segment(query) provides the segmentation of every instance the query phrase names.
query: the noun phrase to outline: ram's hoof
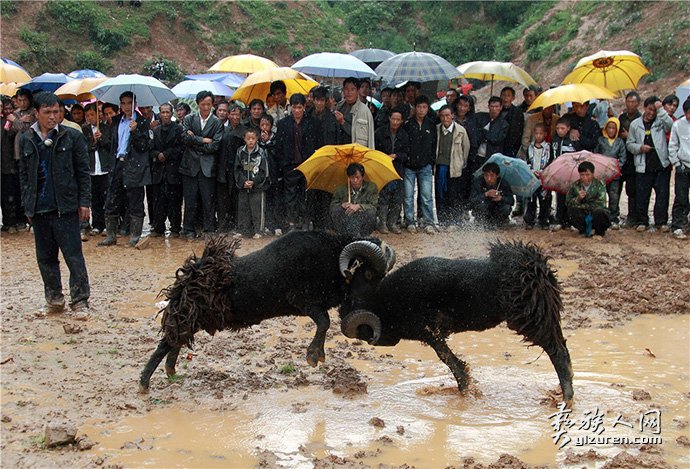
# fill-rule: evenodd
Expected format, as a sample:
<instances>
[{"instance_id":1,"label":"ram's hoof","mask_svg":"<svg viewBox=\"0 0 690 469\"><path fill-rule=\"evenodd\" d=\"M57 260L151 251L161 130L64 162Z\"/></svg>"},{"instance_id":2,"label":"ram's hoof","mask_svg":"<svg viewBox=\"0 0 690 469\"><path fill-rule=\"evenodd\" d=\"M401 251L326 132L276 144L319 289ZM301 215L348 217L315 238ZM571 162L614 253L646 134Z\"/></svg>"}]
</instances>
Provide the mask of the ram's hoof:
<instances>
[{"instance_id":1,"label":"ram's hoof","mask_svg":"<svg viewBox=\"0 0 690 469\"><path fill-rule=\"evenodd\" d=\"M572 398L564 401L565 405L567 409L571 409L572 411L573 405L573 400Z\"/></svg>"},{"instance_id":2,"label":"ram's hoof","mask_svg":"<svg viewBox=\"0 0 690 469\"><path fill-rule=\"evenodd\" d=\"M149 390L149 386L142 383L139 383L138 389L138 393L141 394L148 394Z\"/></svg>"},{"instance_id":3,"label":"ram's hoof","mask_svg":"<svg viewBox=\"0 0 690 469\"><path fill-rule=\"evenodd\" d=\"M165 367L165 371L167 376L170 377L174 376L176 373L176 371L175 366L170 367L166 365Z\"/></svg>"}]
</instances>

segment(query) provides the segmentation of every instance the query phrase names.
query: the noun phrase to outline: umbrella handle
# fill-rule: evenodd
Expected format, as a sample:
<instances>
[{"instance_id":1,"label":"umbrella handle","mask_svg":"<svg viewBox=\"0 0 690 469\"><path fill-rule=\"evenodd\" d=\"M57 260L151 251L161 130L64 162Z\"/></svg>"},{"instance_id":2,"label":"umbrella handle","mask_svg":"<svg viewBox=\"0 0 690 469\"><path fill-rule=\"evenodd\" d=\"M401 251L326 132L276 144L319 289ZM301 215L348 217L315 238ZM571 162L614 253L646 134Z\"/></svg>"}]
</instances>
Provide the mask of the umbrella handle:
<instances>
[{"instance_id":1,"label":"umbrella handle","mask_svg":"<svg viewBox=\"0 0 690 469\"><path fill-rule=\"evenodd\" d=\"M348 188L347 193L348 191L348 203L351 203L351 194L350 181L348 176L347 180Z\"/></svg>"}]
</instances>

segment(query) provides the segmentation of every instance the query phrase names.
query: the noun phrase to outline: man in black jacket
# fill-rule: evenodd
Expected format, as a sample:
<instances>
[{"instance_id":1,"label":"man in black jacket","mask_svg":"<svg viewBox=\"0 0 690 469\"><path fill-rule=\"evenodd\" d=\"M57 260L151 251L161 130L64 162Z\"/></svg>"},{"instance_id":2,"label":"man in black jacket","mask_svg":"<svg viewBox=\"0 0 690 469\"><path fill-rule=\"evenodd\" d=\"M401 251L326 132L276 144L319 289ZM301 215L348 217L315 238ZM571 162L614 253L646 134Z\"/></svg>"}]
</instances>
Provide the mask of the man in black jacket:
<instances>
[{"instance_id":1,"label":"man in black jacket","mask_svg":"<svg viewBox=\"0 0 690 469\"><path fill-rule=\"evenodd\" d=\"M278 122L275 150L277 158L281 165L284 176L286 215L290 231L295 230L300 223L304 229L308 228L310 217L310 212L306 197L306 181L302 173L294 169L313 154L322 144L323 133L317 120L306 115L304 109L306 102L305 96L297 92L290 97L291 114Z\"/></svg>"},{"instance_id":2,"label":"man in black jacket","mask_svg":"<svg viewBox=\"0 0 690 469\"><path fill-rule=\"evenodd\" d=\"M509 125L508 132L504 141L504 149L503 154L510 156L516 156L520 148L523 129L524 127L524 115L522 110L513 104L515 97L515 91L511 86L506 86L501 91L501 100L502 104L501 117L504 118Z\"/></svg>"},{"instance_id":3,"label":"man in black jacket","mask_svg":"<svg viewBox=\"0 0 690 469\"><path fill-rule=\"evenodd\" d=\"M229 232L236 227L238 198L238 191L234 181L234 165L238 149L244 145L244 134L247 129L241 118L241 110L237 104L233 103L228 106L228 118L223 130L217 173L216 198L216 208L218 223L218 231L223 232Z\"/></svg>"},{"instance_id":4,"label":"man in black jacket","mask_svg":"<svg viewBox=\"0 0 690 469\"><path fill-rule=\"evenodd\" d=\"M22 190L22 201L26 214L33 224L37 260L43 281L48 312L61 312L66 302L63 295L58 253L60 249L70 272L70 304L73 310L80 311L88 308L90 288L79 232L80 221L87 221L90 216L91 193L87 144L82 134L75 130L58 124L59 116L58 98L52 93L38 93L33 101L37 114L37 121L19 139L19 172Z\"/></svg>"},{"instance_id":5,"label":"man in black jacket","mask_svg":"<svg viewBox=\"0 0 690 469\"><path fill-rule=\"evenodd\" d=\"M124 92L120 97L120 108L122 113L114 118L111 127L112 142L111 151L115 158L115 166L112 173L105 206L106 228L107 237L97 245L102 246L108 246L116 244L116 230L119 216L126 198L129 207L131 236L128 244L132 247L136 246L141 236L144 216L144 187L151 182L149 158L151 140L149 134L150 128L147 120L133 110L137 104L133 101L134 95L130 92Z\"/></svg>"},{"instance_id":6,"label":"man in black jacket","mask_svg":"<svg viewBox=\"0 0 690 469\"><path fill-rule=\"evenodd\" d=\"M215 202L217 163L223 132L223 126L219 119L211 112L214 95L208 91L200 91L195 98L199 109L199 113L186 116L183 123L182 141L185 147L179 171L183 176L184 217L183 232L188 239L196 238L195 225L196 212L200 205L203 212L203 232L208 235L215 231ZM200 194L200 204L198 194Z\"/></svg>"},{"instance_id":7,"label":"man in black jacket","mask_svg":"<svg viewBox=\"0 0 690 469\"><path fill-rule=\"evenodd\" d=\"M111 134L110 127L104 122L99 122L96 106L96 103L91 103L84 108L86 121L82 127L82 131L87 141L89 152L90 173L91 181L92 216L91 235L97 235L105 230L105 203L109 181L109 174L113 166L113 159L111 155ZM82 224L82 240L86 240L85 236L89 227L88 221Z\"/></svg>"},{"instance_id":8,"label":"man in black jacket","mask_svg":"<svg viewBox=\"0 0 690 469\"><path fill-rule=\"evenodd\" d=\"M389 111L389 124L378 129L375 133L375 148L390 157L399 176L404 178L405 170L404 164L407 159L410 145L410 138L402 127L407 109L401 108L394 108ZM392 181L382 188L379 195L377 211L379 220L378 231L383 234L391 232L401 234L399 223L404 196L403 181Z\"/></svg>"},{"instance_id":9,"label":"man in black jacket","mask_svg":"<svg viewBox=\"0 0 690 469\"><path fill-rule=\"evenodd\" d=\"M165 222L167 217L170 223L171 237L179 237L181 226L182 184L179 167L183 149L181 140L182 132L182 126L176 122L172 122L173 108L171 104L167 103L160 106L159 114L160 124L153 131L153 138L151 154L151 163L152 183L148 187L148 193L151 198L151 212L149 216L152 226L150 237L161 237L165 235Z\"/></svg>"},{"instance_id":10,"label":"man in black jacket","mask_svg":"<svg viewBox=\"0 0 690 469\"><path fill-rule=\"evenodd\" d=\"M490 112L480 112L476 113L476 118L478 133L477 167L481 167L486 161L491 156L495 153L503 153L506 139L509 131L509 126L508 122L500 117L502 108L502 102L499 97L494 96L489 99L488 107Z\"/></svg>"},{"instance_id":11,"label":"man in black jacket","mask_svg":"<svg viewBox=\"0 0 690 469\"><path fill-rule=\"evenodd\" d=\"M570 122L571 129L570 134L570 139L573 143L575 150L578 151L585 150L593 152L601 135L601 130L597 122L587 115L588 105L580 103L573 102L573 112L564 115Z\"/></svg>"}]
</instances>

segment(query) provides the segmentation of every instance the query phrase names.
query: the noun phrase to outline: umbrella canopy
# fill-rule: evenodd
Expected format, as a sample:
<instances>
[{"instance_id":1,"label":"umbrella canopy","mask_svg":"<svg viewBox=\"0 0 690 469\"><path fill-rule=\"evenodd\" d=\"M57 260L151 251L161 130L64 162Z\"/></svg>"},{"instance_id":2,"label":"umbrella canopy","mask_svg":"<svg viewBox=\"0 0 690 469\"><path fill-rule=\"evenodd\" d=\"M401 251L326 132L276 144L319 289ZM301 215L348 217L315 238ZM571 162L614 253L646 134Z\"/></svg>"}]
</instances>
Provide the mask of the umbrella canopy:
<instances>
[{"instance_id":1,"label":"umbrella canopy","mask_svg":"<svg viewBox=\"0 0 690 469\"><path fill-rule=\"evenodd\" d=\"M209 68L209 72L228 72L246 74L250 74L272 68L277 68L279 65L268 59L263 57L250 54L243 54L239 55L229 56L222 59Z\"/></svg>"},{"instance_id":2,"label":"umbrella canopy","mask_svg":"<svg viewBox=\"0 0 690 469\"><path fill-rule=\"evenodd\" d=\"M565 77L562 84L585 83L593 84L614 91L636 89L642 76L651 73L643 63L638 55L628 51L607 51L603 50L592 55L582 58L576 65L572 72Z\"/></svg>"},{"instance_id":3,"label":"umbrella canopy","mask_svg":"<svg viewBox=\"0 0 690 469\"><path fill-rule=\"evenodd\" d=\"M367 65L359 59L352 55L327 52L313 54L303 58L293 64L291 68L304 73L309 74L332 78L338 77L343 78L351 77L360 78L371 78L376 76L376 73Z\"/></svg>"},{"instance_id":4,"label":"umbrella canopy","mask_svg":"<svg viewBox=\"0 0 690 469\"><path fill-rule=\"evenodd\" d=\"M73 79L62 73L45 73L36 77L35 77L28 83L22 86L23 89L27 89L33 92L36 91L44 91L53 92L66 83L73 80Z\"/></svg>"},{"instance_id":5,"label":"umbrella canopy","mask_svg":"<svg viewBox=\"0 0 690 469\"><path fill-rule=\"evenodd\" d=\"M415 51L396 55L382 62L376 69L377 76L387 82L396 83L404 81L427 82L441 80L449 80L457 77L461 74L450 63L443 58L434 54Z\"/></svg>"},{"instance_id":6,"label":"umbrella canopy","mask_svg":"<svg viewBox=\"0 0 690 469\"><path fill-rule=\"evenodd\" d=\"M347 166L354 162L362 164L365 168L365 179L375 184L379 190L392 181L401 179L393 166L391 158L379 151L373 150L358 144L348 144L344 145L329 145L322 147L296 168L304 174L307 181L307 189L318 189L333 193L337 187L348 183L346 172Z\"/></svg>"},{"instance_id":7,"label":"umbrella canopy","mask_svg":"<svg viewBox=\"0 0 690 469\"><path fill-rule=\"evenodd\" d=\"M527 163L521 159L504 155L499 153L494 153L484 164L481 168L474 173L474 177L478 177L482 175L482 168L488 163L492 162L498 164L500 171L499 175L501 179L501 183L507 184L515 195L521 197L531 197L536 190L540 187L540 182L535 175Z\"/></svg>"},{"instance_id":8,"label":"umbrella canopy","mask_svg":"<svg viewBox=\"0 0 690 469\"><path fill-rule=\"evenodd\" d=\"M393 57L396 54L388 50L387 50L373 48L361 49L350 52L349 53L363 62L368 64L373 63L380 63L384 61L389 58Z\"/></svg>"},{"instance_id":9,"label":"umbrella canopy","mask_svg":"<svg viewBox=\"0 0 690 469\"><path fill-rule=\"evenodd\" d=\"M177 97L184 98L195 98L198 92L203 91L210 91L216 96L223 96L227 97L231 96L235 91L231 88L218 81L202 80L185 80L174 86L171 90Z\"/></svg>"},{"instance_id":10,"label":"umbrella canopy","mask_svg":"<svg viewBox=\"0 0 690 469\"><path fill-rule=\"evenodd\" d=\"M675 116L676 118L680 118L684 115L682 107L683 102L690 97L690 78L677 87L675 91L676 96L678 96L680 105L676 111Z\"/></svg>"},{"instance_id":11,"label":"umbrella canopy","mask_svg":"<svg viewBox=\"0 0 690 469\"><path fill-rule=\"evenodd\" d=\"M2 59L2 62L0 62L0 82L5 83L15 82L20 83L25 83L30 81L31 79L30 75L21 67L17 64L11 63L6 59Z\"/></svg>"},{"instance_id":12,"label":"umbrella canopy","mask_svg":"<svg viewBox=\"0 0 690 469\"><path fill-rule=\"evenodd\" d=\"M140 106L156 106L178 98L168 87L153 77L134 74L130 75L124 74L108 80L92 89L93 95L101 101L118 104L120 95L127 91L133 92L136 98L136 103Z\"/></svg>"},{"instance_id":13,"label":"umbrella canopy","mask_svg":"<svg viewBox=\"0 0 690 469\"><path fill-rule=\"evenodd\" d=\"M617 96L614 92L598 86L589 84L569 84L550 89L545 91L538 96L528 110L551 106L568 102L575 102L584 103L592 99L613 99Z\"/></svg>"},{"instance_id":14,"label":"umbrella canopy","mask_svg":"<svg viewBox=\"0 0 690 469\"><path fill-rule=\"evenodd\" d=\"M367 102L371 103L378 109L380 109L382 107L382 103L378 100L377 99L370 96L367 96L366 98Z\"/></svg>"},{"instance_id":15,"label":"umbrella canopy","mask_svg":"<svg viewBox=\"0 0 690 469\"><path fill-rule=\"evenodd\" d=\"M231 88L236 88L240 86L247 77L233 73L226 72L224 73L215 73L199 74L185 75L185 78L192 80L198 80L217 81Z\"/></svg>"},{"instance_id":16,"label":"umbrella canopy","mask_svg":"<svg viewBox=\"0 0 690 469\"><path fill-rule=\"evenodd\" d=\"M17 91L23 84L23 83L10 82L8 83L4 83L0 84L0 95L10 96L10 97L15 95Z\"/></svg>"},{"instance_id":17,"label":"umbrella canopy","mask_svg":"<svg viewBox=\"0 0 690 469\"><path fill-rule=\"evenodd\" d=\"M232 100L240 100L248 105L253 99L259 99L264 101L270 90L270 86L273 81L280 80L284 81L287 89L287 98L296 93L301 93L306 95L312 88L318 85L317 82L305 74L288 67L281 67L273 69L267 70L250 74L243 83L235 92L232 96Z\"/></svg>"},{"instance_id":18,"label":"umbrella canopy","mask_svg":"<svg viewBox=\"0 0 690 469\"><path fill-rule=\"evenodd\" d=\"M607 184L617 178L621 173L618 159L599 154L591 153L587 151L581 151L572 153L564 153L547 166L541 174L541 183L545 190L553 190L563 194L567 193L572 184L579 180L578 165L585 161L591 162L595 166L594 176Z\"/></svg>"},{"instance_id":19,"label":"umbrella canopy","mask_svg":"<svg viewBox=\"0 0 690 469\"><path fill-rule=\"evenodd\" d=\"M493 81L507 81L521 84L526 87L531 86L537 86L537 82L522 68L510 62L482 61L473 61L458 66L457 69L466 79L475 79L485 81L491 81L493 86Z\"/></svg>"},{"instance_id":20,"label":"umbrella canopy","mask_svg":"<svg viewBox=\"0 0 690 469\"><path fill-rule=\"evenodd\" d=\"M100 71L89 69L82 69L78 70L75 70L67 74L69 77L77 79L88 78L104 78L107 76Z\"/></svg>"},{"instance_id":21,"label":"umbrella canopy","mask_svg":"<svg viewBox=\"0 0 690 469\"><path fill-rule=\"evenodd\" d=\"M86 78L73 80L63 85L55 90L55 94L60 98L64 100L88 101L96 98L91 92L94 88L108 80L107 76L101 78Z\"/></svg>"}]
</instances>

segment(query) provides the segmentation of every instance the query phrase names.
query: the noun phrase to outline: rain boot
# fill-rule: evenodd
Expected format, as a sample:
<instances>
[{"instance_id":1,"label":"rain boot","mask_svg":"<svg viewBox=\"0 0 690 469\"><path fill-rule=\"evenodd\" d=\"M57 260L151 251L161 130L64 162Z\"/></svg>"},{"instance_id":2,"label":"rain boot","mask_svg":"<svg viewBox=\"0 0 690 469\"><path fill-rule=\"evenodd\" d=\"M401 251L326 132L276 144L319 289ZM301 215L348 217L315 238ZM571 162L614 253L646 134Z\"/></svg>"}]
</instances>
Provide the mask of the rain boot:
<instances>
[{"instance_id":1,"label":"rain boot","mask_svg":"<svg viewBox=\"0 0 690 469\"><path fill-rule=\"evenodd\" d=\"M103 240L98 243L98 246L110 246L116 244L116 233L118 221L118 217L116 216L112 217L110 216L105 219L107 237Z\"/></svg>"},{"instance_id":2,"label":"rain boot","mask_svg":"<svg viewBox=\"0 0 690 469\"><path fill-rule=\"evenodd\" d=\"M131 216L130 226L131 236L129 243L128 243L130 247L135 247L139 241L141 237L143 226L143 217L137 217Z\"/></svg>"}]
</instances>

